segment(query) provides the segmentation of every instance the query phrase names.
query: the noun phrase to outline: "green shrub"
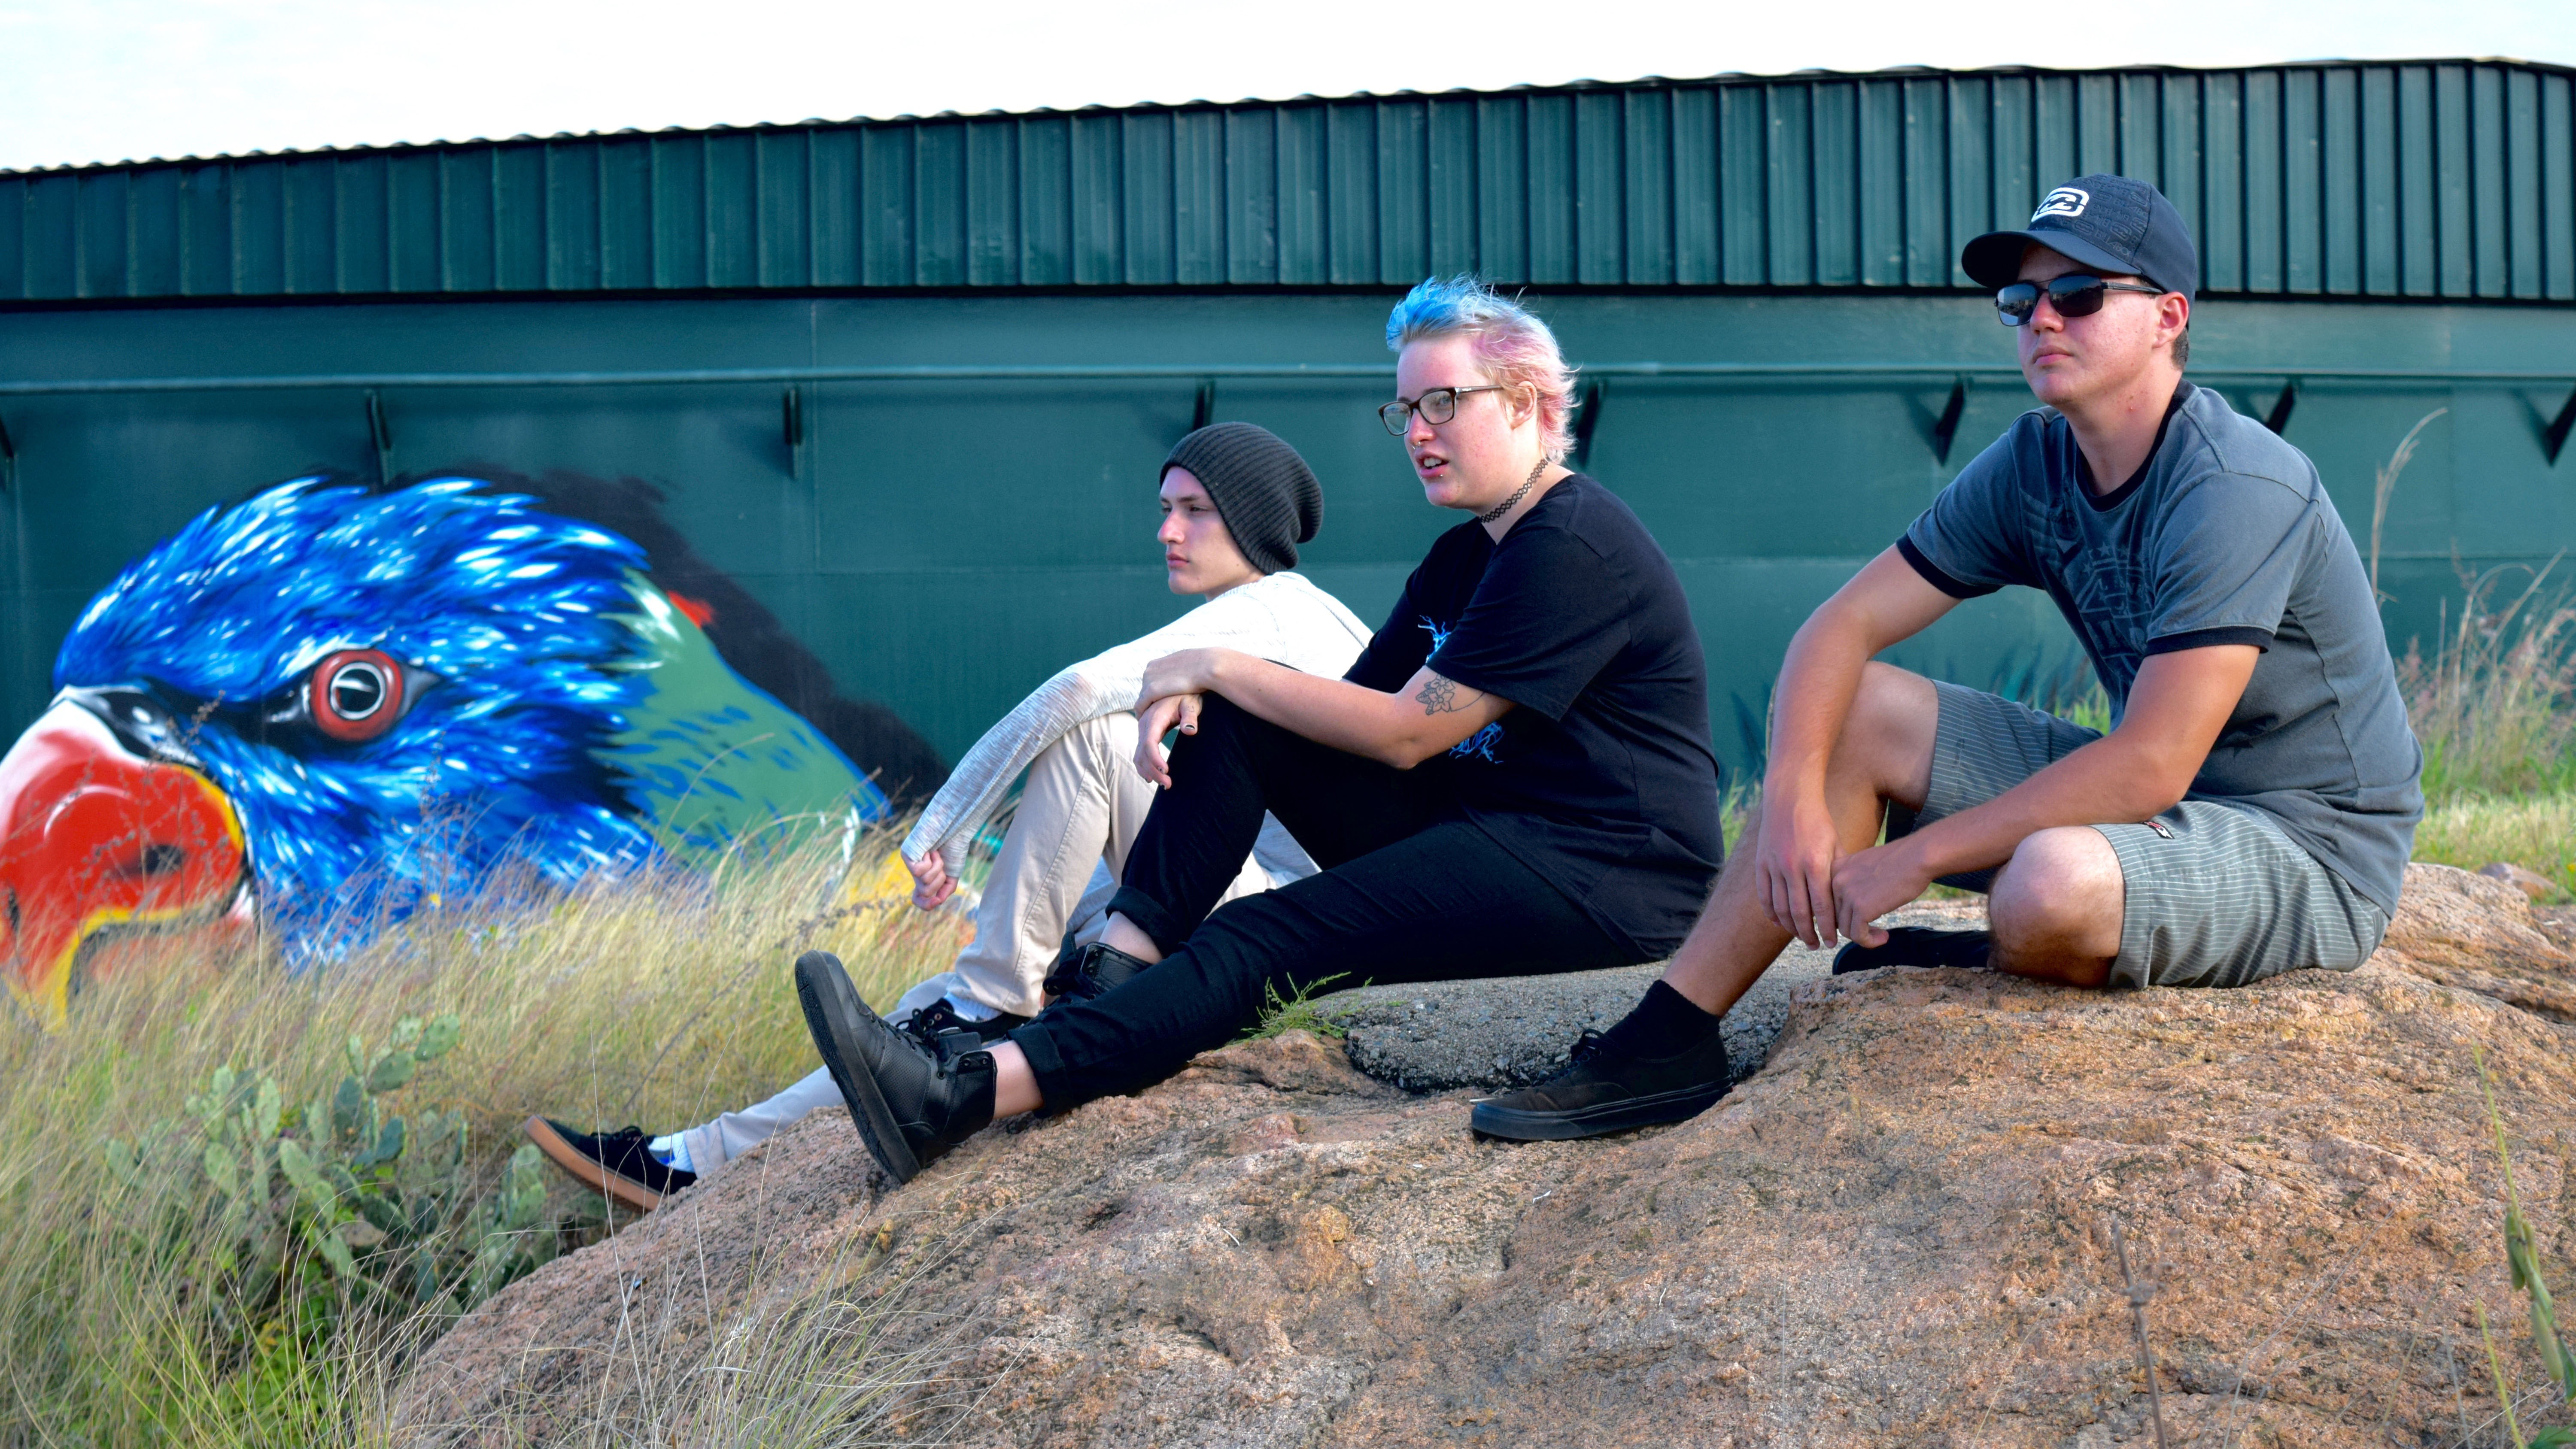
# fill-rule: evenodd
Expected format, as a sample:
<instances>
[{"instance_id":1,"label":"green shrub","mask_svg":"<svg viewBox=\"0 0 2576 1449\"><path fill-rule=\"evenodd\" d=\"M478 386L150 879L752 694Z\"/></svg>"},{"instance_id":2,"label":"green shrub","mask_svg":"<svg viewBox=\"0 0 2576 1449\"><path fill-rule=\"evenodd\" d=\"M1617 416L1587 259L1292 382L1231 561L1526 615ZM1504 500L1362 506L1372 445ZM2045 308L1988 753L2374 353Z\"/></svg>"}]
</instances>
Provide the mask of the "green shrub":
<instances>
[{"instance_id":1,"label":"green shrub","mask_svg":"<svg viewBox=\"0 0 2576 1449\"><path fill-rule=\"evenodd\" d=\"M461 1110L418 1105L396 1110L420 1065L449 1053L462 1033L453 1013L427 1021L405 1016L373 1054L355 1034L344 1045L348 1071L328 1093L291 1108L274 1076L220 1065L184 1103L182 1115L131 1140L105 1140L101 1156L129 1200L112 1204L101 1220L147 1272L175 1277L206 1305L217 1328L216 1367L276 1370L282 1347L300 1351L336 1339L357 1314L392 1323L417 1314L450 1319L555 1255L558 1235L542 1219L547 1188L537 1149L523 1144L509 1160L497 1191L476 1195L467 1170L467 1119Z\"/></svg>"}]
</instances>

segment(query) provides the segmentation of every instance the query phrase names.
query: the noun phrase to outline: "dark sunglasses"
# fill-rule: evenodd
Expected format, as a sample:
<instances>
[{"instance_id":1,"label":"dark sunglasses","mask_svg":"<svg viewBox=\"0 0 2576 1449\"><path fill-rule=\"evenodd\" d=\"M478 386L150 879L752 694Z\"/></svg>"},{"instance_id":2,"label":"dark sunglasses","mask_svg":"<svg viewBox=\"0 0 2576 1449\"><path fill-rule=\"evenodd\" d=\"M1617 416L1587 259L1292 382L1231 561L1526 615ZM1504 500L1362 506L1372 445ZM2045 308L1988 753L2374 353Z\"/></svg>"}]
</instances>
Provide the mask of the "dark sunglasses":
<instances>
[{"instance_id":1,"label":"dark sunglasses","mask_svg":"<svg viewBox=\"0 0 2576 1449\"><path fill-rule=\"evenodd\" d=\"M2107 292L2122 291L2162 296L2162 288L2132 283L2112 282L2088 274L2072 273L2053 278L2044 284L2047 298L2062 317L2075 318L2092 315L2102 309ZM2034 312L2044 287L2035 282L2016 282L2000 288L1994 297L2002 325L2017 327L2025 324Z\"/></svg>"}]
</instances>

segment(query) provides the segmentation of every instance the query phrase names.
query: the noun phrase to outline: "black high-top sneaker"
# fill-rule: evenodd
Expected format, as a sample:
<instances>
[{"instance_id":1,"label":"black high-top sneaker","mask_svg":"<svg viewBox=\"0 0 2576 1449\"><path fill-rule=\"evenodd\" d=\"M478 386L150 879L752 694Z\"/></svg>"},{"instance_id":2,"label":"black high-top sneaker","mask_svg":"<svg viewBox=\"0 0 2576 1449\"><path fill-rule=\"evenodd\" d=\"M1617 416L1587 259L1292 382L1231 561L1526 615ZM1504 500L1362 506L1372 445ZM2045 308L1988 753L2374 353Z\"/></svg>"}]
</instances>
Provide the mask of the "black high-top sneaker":
<instances>
[{"instance_id":1,"label":"black high-top sneaker","mask_svg":"<svg viewBox=\"0 0 2576 1449\"><path fill-rule=\"evenodd\" d=\"M1721 1031L1712 1030L1696 1045L1673 1056L1656 1059L1634 1057L1608 1047L1605 1034L1587 1029L1578 1037L1568 1069L1535 1086L1476 1101L1471 1110L1471 1129L1484 1135L1519 1140L1561 1140L1591 1137L1695 1117L1725 1095L1732 1083Z\"/></svg>"},{"instance_id":2,"label":"black high-top sneaker","mask_svg":"<svg viewBox=\"0 0 2576 1449\"><path fill-rule=\"evenodd\" d=\"M1878 947L1865 947L1856 942L1847 943L1835 954L1831 974L1840 975L1890 966L1925 968L1954 967L1969 969L1990 969L1991 933L1983 930L1950 930L1900 926L1887 928L1888 939Z\"/></svg>"},{"instance_id":3,"label":"black high-top sneaker","mask_svg":"<svg viewBox=\"0 0 2576 1449\"><path fill-rule=\"evenodd\" d=\"M933 1047L878 1017L862 1000L837 957L815 951L798 958L793 973L810 1033L873 1156L899 1185L992 1121L995 1097L995 1062L970 1031L949 1031Z\"/></svg>"},{"instance_id":4,"label":"black high-top sneaker","mask_svg":"<svg viewBox=\"0 0 2576 1449\"><path fill-rule=\"evenodd\" d=\"M1096 941L1060 958L1043 982L1043 990L1058 1000L1091 1001L1149 969L1152 964Z\"/></svg>"},{"instance_id":5,"label":"black high-top sneaker","mask_svg":"<svg viewBox=\"0 0 2576 1449\"><path fill-rule=\"evenodd\" d=\"M952 1032L964 1031L975 1037L979 1045L997 1042L1031 1019L1004 1012L981 1021L970 1021L963 1017L945 996L918 1010L901 1022L901 1029L928 1045L936 1047L941 1038Z\"/></svg>"}]
</instances>

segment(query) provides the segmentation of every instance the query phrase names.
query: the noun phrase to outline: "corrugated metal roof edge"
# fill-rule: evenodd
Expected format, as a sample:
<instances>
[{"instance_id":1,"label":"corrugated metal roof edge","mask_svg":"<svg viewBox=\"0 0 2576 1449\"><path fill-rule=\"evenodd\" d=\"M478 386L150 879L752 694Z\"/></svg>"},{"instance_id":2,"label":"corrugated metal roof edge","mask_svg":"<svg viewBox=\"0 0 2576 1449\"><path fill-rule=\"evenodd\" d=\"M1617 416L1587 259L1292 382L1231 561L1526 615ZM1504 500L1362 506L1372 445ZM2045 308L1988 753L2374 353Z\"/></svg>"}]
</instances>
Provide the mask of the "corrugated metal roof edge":
<instances>
[{"instance_id":1,"label":"corrugated metal roof edge","mask_svg":"<svg viewBox=\"0 0 2576 1449\"><path fill-rule=\"evenodd\" d=\"M415 142L151 158L26 168L0 168L0 179L103 173L166 166L304 157L404 153L653 135L730 135L857 127L909 125L935 121L1104 114L1170 114L1216 110L1448 96L1538 95L1682 87L1768 84L1786 81L1936 76L2237 74L2241 72L2439 65L2506 66L2550 74L2576 75L2576 66L2510 57L2321 58L2242 66L2139 65L2085 68L2006 65L1961 69L1909 65L1869 71L1806 70L1769 74L1726 72L1700 77L1645 76L1623 81L1582 80L1552 85L1516 85L1495 91L1461 87L1440 91L1355 92L1344 95L1146 103L970 113L946 111L927 116L858 117L703 127L625 128L614 131L564 132Z\"/></svg>"}]
</instances>

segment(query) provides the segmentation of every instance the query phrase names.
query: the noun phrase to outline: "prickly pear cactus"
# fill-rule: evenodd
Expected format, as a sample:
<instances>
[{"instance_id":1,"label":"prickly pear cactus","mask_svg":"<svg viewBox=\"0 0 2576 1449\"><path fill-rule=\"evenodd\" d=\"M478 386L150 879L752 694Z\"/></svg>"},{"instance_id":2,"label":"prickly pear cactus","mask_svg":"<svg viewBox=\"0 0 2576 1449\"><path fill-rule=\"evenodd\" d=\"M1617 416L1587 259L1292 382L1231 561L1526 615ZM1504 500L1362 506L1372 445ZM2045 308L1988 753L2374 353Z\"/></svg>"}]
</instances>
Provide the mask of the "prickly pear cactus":
<instances>
[{"instance_id":1,"label":"prickly pear cactus","mask_svg":"<svg viewBox=\"0 0 2576 1449\"><path fill-rule=\"evenodd\" d=\"M373 1050L355 1033L345 1043L346 1072L330 1089L289 1110L274 1078L221 1066L184 1102L183 1117L133 1141L109 1140L101 1148L107 1167L129 1192L155 1197L163 1211L143 1214L152 1248L174 1267L219 1282L252 1316L294 1297L344 1306L354 1301L454 1315L554 1256L557 1236L545 1219L545 1179L536 1149L523 1146L511 1159L495 1192L477 1198L467 1180L467 1122L462 1111L403 1101L422 1065L446 1055L458 1043L462 1023L451 1015L402 1018Z\"/></svg>"}]
</instances>

